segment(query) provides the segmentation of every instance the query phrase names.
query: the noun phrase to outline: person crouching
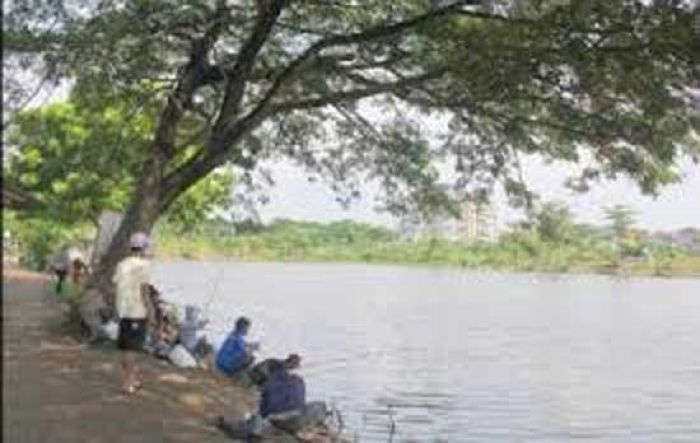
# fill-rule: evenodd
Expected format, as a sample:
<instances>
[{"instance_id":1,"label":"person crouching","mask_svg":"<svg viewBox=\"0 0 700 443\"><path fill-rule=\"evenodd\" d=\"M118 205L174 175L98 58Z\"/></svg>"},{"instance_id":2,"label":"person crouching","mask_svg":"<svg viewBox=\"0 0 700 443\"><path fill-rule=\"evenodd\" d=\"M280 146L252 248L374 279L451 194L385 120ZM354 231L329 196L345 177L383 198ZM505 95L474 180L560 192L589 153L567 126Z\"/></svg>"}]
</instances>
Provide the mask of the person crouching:
<instances>
[{"instance_id":1,"label":"person crouching","mask_svg":"<svg viewBox=\"0 0 700 443\"><path fill-rule=\"evenodd\" d=\"M299 367L301 360L298 355L293 354L285 360L272 359L268 360L269 375L261 387L261 399L258 412L245 420L228 420L221 416L217 417L212 424L223 431L232 438L247 438L260 437L273 427L286 431L293 434L308 426L322 426L329 413L324 402L316 402L306 403L306 392L305 383L302 377L291 372Z\"/></svg>"},{"instance_id":2,"label":"person crouching","mask_svg":"<svg viewBox=\"0 0 700 443\"><path fill-rule=\"evenodd\" d=\"M288 370L294 370L299 368L301 361L299 354L289 354L287 358L283 360L282 359L270 358L254 365L249 372L250 378L254 385L261 386L266 382L275 366L283 365Z\"/></svg>"}]
</instances>

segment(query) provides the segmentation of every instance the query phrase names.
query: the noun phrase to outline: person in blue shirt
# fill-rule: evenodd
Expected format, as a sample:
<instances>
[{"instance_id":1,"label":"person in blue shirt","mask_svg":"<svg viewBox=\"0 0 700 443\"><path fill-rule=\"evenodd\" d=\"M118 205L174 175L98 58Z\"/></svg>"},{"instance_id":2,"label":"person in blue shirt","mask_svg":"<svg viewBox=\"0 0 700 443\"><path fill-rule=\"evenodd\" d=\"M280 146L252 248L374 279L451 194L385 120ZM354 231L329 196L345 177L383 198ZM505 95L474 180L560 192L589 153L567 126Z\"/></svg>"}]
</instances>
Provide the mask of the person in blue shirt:
<instances>
[{"instance_id":1,"label":"person in blue shirt","mask_svg":"<svg viewBox=\"0 0 700 443\"><path fill-rule=\"evenodd\" d=\"M217 355L216 362L217 369L225 374L232 376L239 376L245 373L248 368L253 364L254 360L253 352L257 350L259 346L255 343L247 343L245 337L248 333L252 324L249 319L245 317L239 317L236 322L234 330L229 335L221 347Z\"/></svg>"}]
</instances>

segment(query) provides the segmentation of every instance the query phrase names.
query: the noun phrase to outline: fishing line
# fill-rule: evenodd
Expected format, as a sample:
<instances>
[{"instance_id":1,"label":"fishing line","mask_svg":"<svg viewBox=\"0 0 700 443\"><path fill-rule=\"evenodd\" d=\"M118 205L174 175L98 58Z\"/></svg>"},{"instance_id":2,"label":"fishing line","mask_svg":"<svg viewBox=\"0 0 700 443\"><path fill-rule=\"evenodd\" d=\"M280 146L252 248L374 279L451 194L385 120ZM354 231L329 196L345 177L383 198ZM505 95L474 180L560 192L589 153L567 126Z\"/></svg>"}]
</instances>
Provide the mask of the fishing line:
<instances>
[{"instance_id":1,"label":"fishing line","mask_svg":"<svg viewBox=\"0 0 700 443\"><path fill-rule=\"evenodd\" d=\"M346 356L332 358L313 364L314 363L304 365L304 371L321 372L332 370L345 366L349 363L355 361L361 361L373 356L373 354L378 354L374 351L364 351L358 353L350 354Z\"/></svg>"}]
</instances>

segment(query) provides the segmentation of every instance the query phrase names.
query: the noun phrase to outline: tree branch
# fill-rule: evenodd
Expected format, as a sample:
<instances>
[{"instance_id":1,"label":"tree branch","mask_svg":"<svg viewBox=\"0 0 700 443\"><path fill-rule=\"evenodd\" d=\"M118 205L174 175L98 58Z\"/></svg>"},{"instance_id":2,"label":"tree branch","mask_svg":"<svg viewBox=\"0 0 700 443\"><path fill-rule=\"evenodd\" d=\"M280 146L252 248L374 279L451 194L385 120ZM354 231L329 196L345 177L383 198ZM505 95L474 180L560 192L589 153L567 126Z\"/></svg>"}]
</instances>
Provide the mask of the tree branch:
<instances>
[{"instance_id":1,"label":"tree branch","mask_svg":"<svg viewBox=\"0 0 700 443\"><path fill-rule=\"evenodd\" d=\"M250 112L249 117L254 117L260 113L264 113L267 107L276 94L294 75L300 67L313 57L325 49L333 47L364 43L397 35L438 18L462 12L461 8L465 6L482 4L480 0L461 0L449 5L429 11L414 18L393 24L374 27L364 31L346 35L336 35L322 39L313 44L288 65L275 79L271 87L255 108Z\"/></svg>"},{"instance_id":2,"label":"tree branch","mask_svg":"<svg viewBox=\"0 0 700 443\"><path fill-rule=\"evenodd\" d=\"M335 103L334 107L348 122L359 129L362 133L364 137L375 143L381 143L382 136L381 132L362 116L355 111L350 109L346 109L342 106Z\"/></svg>"},{"instance_id":3,"label":"tree branch","mask_svg":"<svg viewBox=\"0 0 700 443\"><path fill-rule=\"evenodd\" d=\"M460 0L443 7L434 9L414 18L389 25L378 26L361 32L345 35L336 35L322 39L313 44L281 71L266 94L254 109L234 123L230 122L237 113L246 83L257 54L261 48L286 2L269 0L260 9L261 14L250 37L241 50L232 75L228 80L226 96L212 134L204 151L168 175L164 180L164 196L161 210L165 210L182 191L223 162L230 146L272 114L298 109L306 109L341 103L345 101L359 99L393 91L439 77L444 71L428 73L390 83L382 83L361 89L339 92L323 97L271 105L271 102L277 93L294 75L303 64L326 48L364 43L394 36L438 18L458 13L464 6L481 4L481 0Z\"/></svg>"},{"instance_id":4,"label":"tree branch","mask_svg":"<svg viewBox=\"0 0 700 443\"><path fill-rule=\"evenodd\" d=\"M25 211L29 211L38 210L44 207L43 202L30 193L21 189L3 184L2 191L2 207L7 209Z\"/></svg>"},{"instance_id":5,"label":"tree branch","mask_svg":"<svg viewBox=\"0 0 700 443\"><path fill-rule=\"evenodd\" d=\"M258 0L258 17L251 33L239 52L234 65L227 79L225 93L219 116L214 126L214 133L224 133L232 120L238 113L240 105L251 70L256 61L258 53L262 48L283 9L290 0Z\"/></svg>"},{"instance_id":6,"label":"tree branch","mask_svg":"<svg viewBox=\"0 0 700 443\"><path fill-rule=\"evenodd\" d=\"M477 19L485 20L489 20L513 24L518 24L531 25L536 23L536 21L529 19L518 17L509 17L504 15L492 14L475 11L464 10L460 10L458 13L459 15Z\"/></svg>"},{"instance_id":7,"label":"tree branch","mask_svg":"<svg viewBox=\"0 0 700 443\"><path fill-rule=\"evenodd\" d=\"M49 74L45 74L37 85L32 92L19 103L16 108L12 109L6 109L6 111L10 111L7 120L2 122L2 131L4 132L7 128L11 126L13 122L13 117L20 113L36 98L50 79Z\"/></svg>"},{"instance_id":8,"label":"tree branch","mask_svg":"<svg viewBox=\"0 0 700 443\"><path fill-rule=\"evenodd\" d=\"M161 199L161 212L165 211L179 195L200 179L225 162L228 155L228 148L239 141L243 137L255 129L264 119L266 115L258 114L238 121L235 125L224 133L213 133L202 150L181 166L166 176L163 181L163 188L164 192Z\"/></svg>"},{"instance_id":9,"label":"tree branch","mask_svg":"<svg viewBox=\"0 0 700 443\"><path fill-rule=\"evenodd\" d=\"M337 92L321 97L283 103L274 104L269 107L269 114L275 114L295 110L323 107L328 105L332 105L352 100L353 101L380 94L398 91L404 88L422 84L427 81L437 79L446 72L445 68L420 75L405 78L395 82L385 83L376 82L363 88Z\"/></svg>"},{"instance_id":10,"label":"tree branch","mask_svg":"<svg viewBox=\"0 0 700 443\"><path fill-rule=\"evenodd\" d=\"M222 105L210 137L204 149L187 162L166 176L163 182L164 195L161 201L161 211L165 211L180 194L191 185L214 169L223 162L229 147L237 140L262 120L262 116L244 119L231 126L231 122L237 114L243 94L258 53L262 48L284 7L288 4L289 0L258 0L258 16L251 34L240 50L233 68L227 72L226 89Z\"/></svg>"},{"instance_id":11,"label":"tree branch","mask_svg":"<svg viewBox=\"0 0 700 443\"><path fill-rule=\"evenodd\" d=\"M172 156L175 151L175 135L177 126L183 115L185 107L189 104L195 91L203 85L203 72L207 67L207 54L213 46L226 25L226 20L229 12L225 1L219 0L217 4L217 8L212 17L211 24L202 37L193 43L189 61L179 76L177 86L169 98L161 114L153 145L166 157Z\"/></svg>"},{"instance_id":12,"label":"tree branch","mask_svg":"<svg viewBox=\"0 0 700 443\"><path fill-rule=\"evenodd\" d=\"M413 77L409 77L396 82L388 83L378 83L373 86L362 89L339 92L322 98L305 100L281 104L264 113L251 113L236 123L232 128L224 134L210 138L207 149L201 151L191 159L166 177L164 181L165 193L161 201L161 211L165 211L180 194L191 185L223 163L227 154L227 147L235 143L256 127L268 116L277 113L300 109L306 109L338 104L348 100L355 100L393 91L416 84L421 84L426 81L439 78L446 70L440 70Z\"/></svg>"}]
</instances>

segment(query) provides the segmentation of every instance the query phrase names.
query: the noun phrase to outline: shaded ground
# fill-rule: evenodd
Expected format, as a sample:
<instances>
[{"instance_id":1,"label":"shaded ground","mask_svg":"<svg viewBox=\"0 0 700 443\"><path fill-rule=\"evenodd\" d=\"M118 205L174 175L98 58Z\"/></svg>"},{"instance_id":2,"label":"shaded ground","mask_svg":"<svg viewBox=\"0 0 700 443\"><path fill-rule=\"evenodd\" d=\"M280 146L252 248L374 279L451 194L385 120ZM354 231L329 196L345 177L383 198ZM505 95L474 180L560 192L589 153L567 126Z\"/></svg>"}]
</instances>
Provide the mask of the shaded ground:
<instances>
[{"instance_id":1,"label":"shaded ground","mask_svg":"<svg viewBox=\"0 0 700 443\"><path fill-rule=\"evenodd\" d=\"M120 391L119 354L111 345L89 346L81 344L65 332L61 307L50 297L49 282L45 277L3 269L3 441L8 442L174 442L231 442L223 434L205 424L210 417L224 413L230 417L241 416L255 404L251 392L234 385L230 381L199 371L178 369L144 354L138 360L145 387L134 396L125 396Z\"/></svg>"}]
</instances>

